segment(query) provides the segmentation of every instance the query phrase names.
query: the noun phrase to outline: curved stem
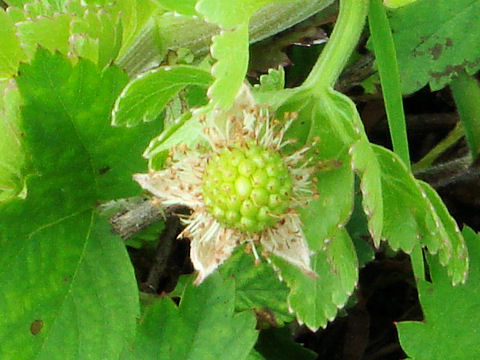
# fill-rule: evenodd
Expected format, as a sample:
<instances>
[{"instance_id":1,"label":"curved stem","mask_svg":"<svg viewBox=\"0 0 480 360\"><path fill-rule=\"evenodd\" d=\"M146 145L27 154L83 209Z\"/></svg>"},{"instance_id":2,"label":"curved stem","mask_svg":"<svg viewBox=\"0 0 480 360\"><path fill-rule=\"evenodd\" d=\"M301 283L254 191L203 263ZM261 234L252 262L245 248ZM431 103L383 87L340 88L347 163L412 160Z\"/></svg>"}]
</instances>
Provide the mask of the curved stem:
<instances>
[{"instance_id":1,"label":"curved stem","mask_svg":"<svg viewBox=\"0 0 480 360\"><path fill-rule=\"evenodd\" d=\"M354 49L362 32L365 22L368 8L369 0L340 0L340 12L333 32L329 41L322 52L312 70L302 86L308 88L321 90L327 87L332 87L335 83Z\"/></svg>"}]
</instances>

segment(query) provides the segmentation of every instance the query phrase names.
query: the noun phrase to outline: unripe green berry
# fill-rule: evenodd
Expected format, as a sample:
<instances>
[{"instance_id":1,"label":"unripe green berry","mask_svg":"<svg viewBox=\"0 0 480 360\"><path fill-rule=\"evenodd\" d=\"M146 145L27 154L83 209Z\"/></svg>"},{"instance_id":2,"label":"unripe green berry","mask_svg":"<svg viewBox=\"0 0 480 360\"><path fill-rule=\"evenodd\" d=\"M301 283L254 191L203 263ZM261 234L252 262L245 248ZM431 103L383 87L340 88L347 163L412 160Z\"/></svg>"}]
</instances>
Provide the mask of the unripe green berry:
<instances>
[{"instance_id":1,"label":"unripe green berry","mask_svg":"<svg viewBox=\"0 0 480 360\"><path fill-rule=\"evenodd\" d=\"M204 172L202 189L204 201L208 212L225 227L235 228L247 232L260 232L277 223L280 216L286 212L291 204L290 200L292 193L292 181L288 170L279 154L274 151L251 142L243 145L236 145L213 156L209 161Z\"/></svg>"}]
</instances>

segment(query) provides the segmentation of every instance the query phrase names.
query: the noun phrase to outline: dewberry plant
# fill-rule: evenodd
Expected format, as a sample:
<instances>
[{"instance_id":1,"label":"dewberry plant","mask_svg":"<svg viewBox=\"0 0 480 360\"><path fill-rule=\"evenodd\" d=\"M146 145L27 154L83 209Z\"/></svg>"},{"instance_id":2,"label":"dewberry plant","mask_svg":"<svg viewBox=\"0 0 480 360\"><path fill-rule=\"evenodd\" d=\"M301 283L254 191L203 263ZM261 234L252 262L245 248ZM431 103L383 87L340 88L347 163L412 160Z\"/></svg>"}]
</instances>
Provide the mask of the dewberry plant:
<instances>
[{"instance_id":1,"label":"dewberry plant","mask_svg":"<svg viewBox=\"0 0 480 360\"><path fill-rule=\"evenodd\" d=\"M426 322L401 322L398 327L402 346L411 358L475 358L476 346L468 346L478 315L471 312L477 304L478 280L474 274L468 281L470 249L471 269L478 268L478 234L466 227L462 232L433 187L413 176L401 97L428 83L434 91L450 83L470 150L470 164L478 157L479 86L474 76L480 55L457 29L477 16L480 6L466 0L453 7L447 0L390 1L388 11L380 0L229 0L120 0L116 1L6 0L0 11L0 258L0 359L223 359L316 358L316 354L294 342L290 329L313 332L326 327L355 303L360 270L380 249L409 255ZM247 80L251 48L255 44L315 15L317 20L330 18L328 14L337 15L327 42L300 84L286 88L284 68L277 67L256 79ZM360 35L370 36L366 47L375 55L377 76L368 80L381 86L394 151L370 142L353 100L334 89L341 73L355 58ZM187 245L190 270L168 287L142 286L141 267L134 259L138 252L155 252L157 261L172 245L167 239L173 217L178 217L181 225L172 238ZM454 320L458 323L457 338L433 347L420 340L444 337ZM466 301L447 311L441 307L460 293ZM127 235L115 226L129 216L135 216ZM430 18L434 8L437 15L432 26L419 18ZM419 170L429 169L428 159L414 165ZM150 226L151 214L157 222Z\"/></svg>"}]
</instances>

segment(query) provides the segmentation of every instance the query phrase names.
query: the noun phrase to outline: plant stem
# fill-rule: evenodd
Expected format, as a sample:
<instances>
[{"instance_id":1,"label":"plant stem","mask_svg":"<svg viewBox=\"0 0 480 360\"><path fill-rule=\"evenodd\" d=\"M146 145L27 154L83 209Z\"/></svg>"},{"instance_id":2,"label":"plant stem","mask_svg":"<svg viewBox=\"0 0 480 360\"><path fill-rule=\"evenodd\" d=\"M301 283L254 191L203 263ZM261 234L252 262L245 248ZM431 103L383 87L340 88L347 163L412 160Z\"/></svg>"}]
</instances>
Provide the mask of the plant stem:
<instances>
[{"instance_id":1,"label":"plant stem","mask_svg":"<svg viewBox=\"0 0 480 360\"><path fill-rule=\"evenodd\" d=\"M312 70L302 86L314 90L323 90L328 87L333 87L355 47L363 30L366 18L369 0L341 0L339 15L331 37L318 59Z\"/></svg>"},{"instance_id":2,"label":"plant stem","mask_svg":"<svg viewBox=\"0 0 480 360\"><path fill-rule=\"evenodd\" d=\"M381 0L371 0L368 18L372 41L381 82L382 91L384 99L389 128L394 152L400 157L408 168L410 168L410 160L405 118L402 98L395 46L393 40L389 22L387 18L385 8Z\"/></svg>"},{"instance_id":3,"label":"plant stem","mask_svg":"<svg viewBox=\"0 0 480 360\"><path fill-rule=\"evenodd\" d=\"M413 173L416 173L424 171L431 167L435 160L443 153L448 149L455 144L465 135L462 123L458 122L454 129L440 142L433 148L419 161L412 166Z\"/></svg>"},{"instance_id":4,"label":"plant stem","mask_svg":"<svg viewBox=\"0 0 480 360\"><path fill-rule=\"evenodd\" d=\"M452 81L450 85L457 109L464 129L467 142L473 161L477 159L480 153L480 85L474 76L469 75L464 71L462 71L457 78Z\"/></svg>"}]
</instances>

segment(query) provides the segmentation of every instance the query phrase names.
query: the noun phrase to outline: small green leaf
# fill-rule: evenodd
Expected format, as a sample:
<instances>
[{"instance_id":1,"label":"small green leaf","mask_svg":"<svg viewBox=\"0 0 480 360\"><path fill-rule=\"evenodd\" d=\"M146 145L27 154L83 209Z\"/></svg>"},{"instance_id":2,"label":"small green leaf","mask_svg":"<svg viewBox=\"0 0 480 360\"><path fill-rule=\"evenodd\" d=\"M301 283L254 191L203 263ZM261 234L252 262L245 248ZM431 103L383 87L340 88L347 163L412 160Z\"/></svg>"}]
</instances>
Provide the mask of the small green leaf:
<instances>
[{"instance_id":1,"label":"small green leaf","mask_svg":"<svg viewBox=\"0 0 480 360\"><path fill-rule=\"evenodd\" d=\"M480 273L480 237L471 229L467 227L462 231L467 243L471 259L471 268L466 284L453 286L445 270L435 258L428 258L430 272L432 283L425 281L418 282L419 296L425 320L421 322L409 321L401 322L397 324L400 342L404 350L412 360L463 359L480 359L480 353L478 327L480 320Z\"/></svg>"},{"instance_id":2,"label":"small green leaf","mask_svg":"<svg viewBox=\"0 0 480 360\"><path fill-rule=\"evenodd\" d=\"M380 167L377 159L373 151L370 143L363 138L355 144L350 150L352 157L352 164L357 174L359 174L361 180L360 187L362 194L362 203L364 211L367 215L369 232L373 239L375 245L379 246L381 240L384 217L382 192L381 173Z\"/></svg>"},{"instance_id":3,"label":"small green leaf","mask_svg":"<svg viewBox=\"0 0 480 360\"><path fill-rule=\"evenodd\" d=\"M209 96L215 104L222 108L227 109L231 107L238 92L244 80L248 65L248 24L243 24L231 31L222 31L221 34L214 37L211 52L213 56L217 60L212 69L212 73L215 77L215 81L209 89Z\"/></svg>"},{"instance_id":4,"label":"small green leaf","mask_svg":"<svg viewBox=\"0 0 480 360\"><path fill-rule=\"evenodd\" d=\"M256 321L253 312L234 313L234 304L235 296L234 281L230 279L223 280L219 273L213 273L199 286L193 286L190 282L186 287L178 307L166 296L153 305L146 308L138 327L135 341L124 350L121 360L151 359L174 360L216 360L224 358L228 353L228 358L239 360L246 359L255 343L258 334L255 330Z\"/></svg>"},{"instance_id":5,"label":"small green leaf","mask_svg":"<svg viewBox=\"0 0 480 360\"><path fill-rule=\"evenodd\" d=\"M71 22L70 29L71 34L70 39L70 44L72 48L72 52L79 57L86 58L92 61L102 68L117 57L122 43L122 26L118 16L109 14L103 9L97 11L87 10L82 18L76 18Z\"/></svg>"},{"instance_id":6,"label":"small green leaf","mask_svg":"<svg viewBox=\"0 0 480 360\"><path fill-rule=\"evenodd\" d=\"M286 299L288 294L288 289L286 285L279 280L271 265L265 262L259 264L255 264L255 257L251 254L246 254L243 247L236 250L232 256L220 268L220 273L227 278L233 278L235 281L235 311L242 311L251 309L262 310L266 310L273 313L275 322L281 326L283 322L289 322L295 317L289 312Z\"/></svg>"},{"instance_id":7,"label":"small green leaf","mask_svg":"<svg viewBox=\"0 0 480 360\"><path fill-rule=\"evenodd\" d=\"M138 291L131 263L120 238L112 234L110 225L98 216L95 209L100 202L137 195L141 190L131 179L131 173L142 171L146 167L140 153L156 130L153 124L136 129L112 128L109 117L115 98L128 79L118 68L112 67L100 72L93 63L81 59L74 67L63 55L39 49L31 64L22 64L17 82L22 99L22 111L25 148L29 154L34 172L27 180L28 191L25 199L12 199L0 206L0 262L6 265L1 270L0 293L6 294L0 298L0 340L2 346L1 359L55 359L116 360L124 343L133 336L138 308Z\"/></svg>"},{"instance_id":8,"label":"small green leaf","mask_svg":"<svg viewBox=\"0 0 480 360\"><path fill-rule=\"evenodd\" d=\"M23 49L28 58L32 58L38 46L39 45L51 51L58 51L66 55L70 47L69 41L70 33L70 23L74 16L70 14L62 14L58 13L51 17L41 17L31 20L23 21L17 24L17 30L21 43Z\"/></svg>"},{"instance_id":9,"label":"small green leaf","mask_svg":"<svg viewBox=\"0 0 480 360\"><path fill-rule=\"evenodd\" d=\"M279 268L281 275L291 290L288 299L289 306L296 314L298 321L314 331L321 327L325 327L328 321L332 321L335 317L339 308L343 307L355 288L358 278L358 264L354 247L348 233L342 228L337 232L336 237L330 240L325 250L318 251L312 258L312 269L318 274L318 278L314 279L305 274L299 269L278 258L273 258L274 264Z\"/></svg>"},{"instance_id":10,"label":"small green leaf","mask_svg":"<svg viewBox=\"0 0 480 360\"><path fill-rule=\"evenodd\" d=\"M283 67L279 67L278 69L269 69L268 73L260 76L260 85L255 85L254 90L257 91L271 91L282 90L285 85L285 75Z\"/></svg>"},{"instance_id":11,"label":"small green leaf","mask_svg":"<svg viewBox=\"0 0 480 360\"><path fill-rule=\"evenodd\" d=\"M419 1L394 11L390 20L394 38L400 74L402 81L402 92L406 94L414 92L429 83L432 90L439 90L449 83L451 79L464 69L470 74L474 74L480 67L480 48L473 45L477 43L477 35L480 31L480 22L476 20L480 17L480 0L431 0L429 1Z\"/></svg>"},{"instance_id":12,"label":"small green leaf","mask_svg":"<svg viewBox=\"0 0 480 360\"><path fill-rule=\"evenodd\" d=\"M453 285L466 281L468 270L468 254L465 242L456 222L449 213L441 198L429 184L419 181L419 182L432 208L435 213L436 221L439 227L439 232L443 241L443 245L439 251L439 260L441 264L447 267L448 274L452 279Z\"/></svg>"},{"instance_id":13,"label":"small green leaf","mask_svg":"<svg viewBox=\"0 0 480 360\"><path fill-rule=\"evenodd\" d=\"M381 182L383 199L384 221L383 225L382 238L386 240L393 249L401 249L409 254L418 245L425 246L432 255L439 252L440 262L448 267L454 284L463 281L466 275L467 266L467 255L463 240L455 222L448 212L438 195L426 184L415 180L398 156L386 149L373 144L373 148L381 168Z\"/></svg>"},{"instance_id":14,"label":"small green leaf","mask_svg":"<svg viewBox=\"0 0 480 360\"><path fill-rule=\"evenodd\" d=\"M190 114L186 114L180 118L177 122L166 129L158 136L152 139L144 154L146 158L150 159L178 144L184 143L190 148L195 144L196 144L201 136L203 127L198 118L199 117L190 117Z\"/></svg>"},{"instance_id":15,"label":"small green leaf","mask_svg":"<svg viewBox=\"0 0 480 360\"><path fill-rule=\"evenodd\" d=\"M180 90L189 85L208 86L212 79L209 73L196 67L183 65L175 67L162 67L146 72L130 82L124 89L116 101L113 113L113 124L119 126L125 126L129 127L137 125L143 121L147 122L155 120L160 116L165 106Z\"/></svg>"}]
</instances>

